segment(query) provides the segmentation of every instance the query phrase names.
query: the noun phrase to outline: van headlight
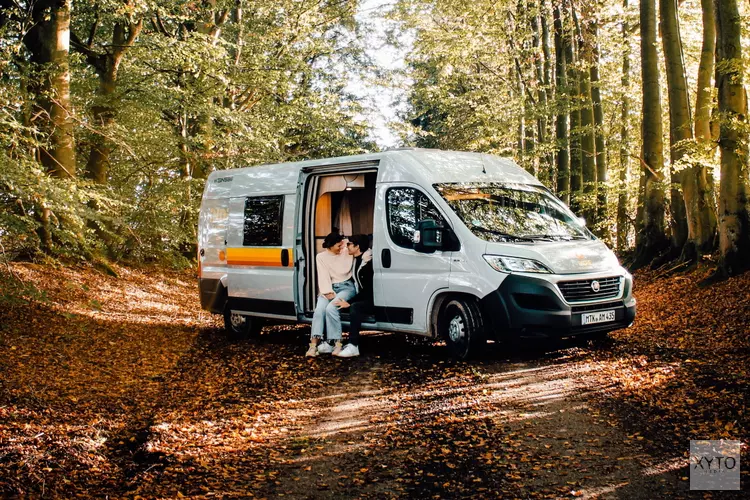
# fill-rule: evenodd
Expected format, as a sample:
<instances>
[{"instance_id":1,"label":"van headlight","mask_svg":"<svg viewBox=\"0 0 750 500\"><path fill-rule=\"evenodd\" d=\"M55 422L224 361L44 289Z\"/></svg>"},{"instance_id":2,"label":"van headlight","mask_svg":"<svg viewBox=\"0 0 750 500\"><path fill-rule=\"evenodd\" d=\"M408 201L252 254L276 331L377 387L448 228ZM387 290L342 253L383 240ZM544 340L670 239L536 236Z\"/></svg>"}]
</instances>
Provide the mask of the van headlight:
<instances>
[{"instance_id":1,"label":"van headlight","mask_svg":"<svg viewBox=\"0 0 750 500\"><path fill-rule=\"evenodd\" d=\"M550 269L543 264L535 260L523 258L515 257L492 255L483 255L484 258L491 267L497 271L506 273L515 272L544 273L553 273Z\"/></svg>"}]
</instances>

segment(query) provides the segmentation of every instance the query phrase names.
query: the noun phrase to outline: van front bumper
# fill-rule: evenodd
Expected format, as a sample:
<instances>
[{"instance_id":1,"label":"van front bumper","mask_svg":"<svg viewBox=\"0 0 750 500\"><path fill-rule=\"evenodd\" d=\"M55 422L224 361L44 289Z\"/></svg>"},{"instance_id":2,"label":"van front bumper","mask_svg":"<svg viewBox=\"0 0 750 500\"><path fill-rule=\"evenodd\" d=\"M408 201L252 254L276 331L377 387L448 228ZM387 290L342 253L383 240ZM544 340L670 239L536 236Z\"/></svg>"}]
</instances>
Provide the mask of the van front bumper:
<instances>
[{"instance_id":1,"label":"van front bumper","mask_svg":"<svg viewBox=\"0 0 750 500\"><path fill-rule=\"evenodd\" d=\"M636 302L631 293L632 283L626 281L621 298L592 303L569 304L563 300L557 292L555 284L541 279L523 275L509 274L497 290L481 299L480 304L485 320L489 327L489 338L499 340L518 338L556 338L604 333L628 327L634 320L636 313ZM582 316L587 313L613 310L615 313L615 320L588 325L582 325Z\"/></svg>"}]
</instances>

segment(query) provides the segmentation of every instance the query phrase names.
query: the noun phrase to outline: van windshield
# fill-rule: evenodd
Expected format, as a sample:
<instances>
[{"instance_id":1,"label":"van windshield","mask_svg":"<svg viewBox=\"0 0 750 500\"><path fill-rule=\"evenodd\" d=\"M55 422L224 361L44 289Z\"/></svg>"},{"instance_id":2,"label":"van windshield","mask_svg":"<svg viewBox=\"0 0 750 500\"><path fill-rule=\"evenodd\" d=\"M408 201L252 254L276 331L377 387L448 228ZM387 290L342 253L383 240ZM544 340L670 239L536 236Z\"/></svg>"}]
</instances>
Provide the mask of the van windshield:
<instances>
[{"instance_id":1,"label":"van windshield","mask_svg":"<svg viewBox=\"0 0 750 500\"><path fill-rule=\"evenodd\" d=\"M594 237L566 206L541 186L518 184L488 183L441 183L433 186L469 229L477 236L487 241L496 242L515 242L589 240Z\"/></svg>"}]
</instances>

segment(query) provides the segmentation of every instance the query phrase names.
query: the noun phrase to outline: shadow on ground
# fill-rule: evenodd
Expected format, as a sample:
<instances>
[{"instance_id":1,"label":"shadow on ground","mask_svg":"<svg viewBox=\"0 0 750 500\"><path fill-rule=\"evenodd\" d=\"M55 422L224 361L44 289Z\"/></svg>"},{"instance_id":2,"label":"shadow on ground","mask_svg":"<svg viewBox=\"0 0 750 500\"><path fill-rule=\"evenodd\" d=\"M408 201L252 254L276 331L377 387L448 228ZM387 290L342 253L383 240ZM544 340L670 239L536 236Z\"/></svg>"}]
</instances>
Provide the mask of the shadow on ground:
<instances>
[{"instance_id":1,"label":"shadow on ground","mask_svg":"<svg viewBox=\"0 0 750 500\"><path fill-rule=\"evenodd\" d=\"M296 498L497 498L621 498L688 497L685 462L686 445L655 446L648 421L616 407L633 408L640 391L662 391L679 381L690 365L624 355L628 342L534 344L510 351L501 344L490 343L480 359L464 362L453 361L442 344L410 341L402 335L367 332L362 339L358 359L304 358L309 327L283 325L265 329L257 340L228 341L215 318L201 313L190 298L191 282L174 278L167 289L156 290L146 275L123 289L105 279L98 287L60 284L54 302L0 313L0 493L6 496L148 498L187 496L209 498L287 497ZM71 289L78 298L65 301Z\"/></svg>"}]
</instances>

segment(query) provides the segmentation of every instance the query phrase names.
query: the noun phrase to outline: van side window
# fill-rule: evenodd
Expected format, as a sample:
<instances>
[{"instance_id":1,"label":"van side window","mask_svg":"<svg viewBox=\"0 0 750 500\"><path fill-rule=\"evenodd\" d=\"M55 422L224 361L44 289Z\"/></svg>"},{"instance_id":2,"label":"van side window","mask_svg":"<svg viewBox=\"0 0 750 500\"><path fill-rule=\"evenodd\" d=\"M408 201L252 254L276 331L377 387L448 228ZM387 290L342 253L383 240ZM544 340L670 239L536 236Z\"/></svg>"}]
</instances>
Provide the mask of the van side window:
<instances>
[{"instance_id":1,"label":"van side window","mask_svg":"<svg viewBox=\"0 0 750 500\"><path fill-rule=\"evenodd\" d=\"M274 196L252 197L246 198L244 213L243 246L281 246L282 242L283 207L285 196L281 196Z\"/></svg>"},{"instance_id":2,"label":"van side window","mask_svg":"<svg viewBox=\"0 0 750 500\"><path fill-rule=\"evenodd\" d=\"M437 208L424 193L414 188L408 187L390 188L386 195L387 200L386 204L389 234L392 240L396 245L406 248L413 248L413 234L417 227L417 222L426 219L433 219L440 225L445 226L445 220Z\"/></svg>"}]
</instances>

